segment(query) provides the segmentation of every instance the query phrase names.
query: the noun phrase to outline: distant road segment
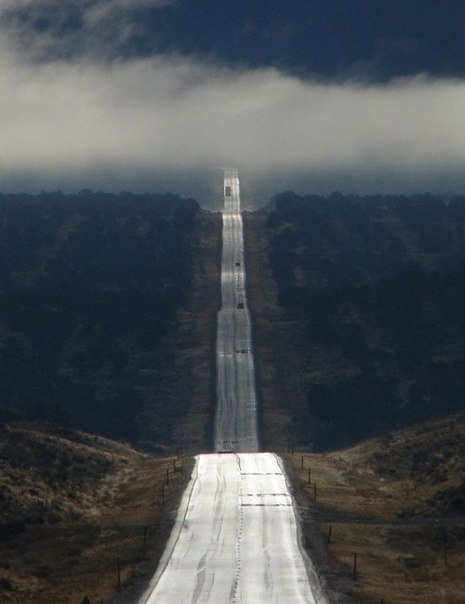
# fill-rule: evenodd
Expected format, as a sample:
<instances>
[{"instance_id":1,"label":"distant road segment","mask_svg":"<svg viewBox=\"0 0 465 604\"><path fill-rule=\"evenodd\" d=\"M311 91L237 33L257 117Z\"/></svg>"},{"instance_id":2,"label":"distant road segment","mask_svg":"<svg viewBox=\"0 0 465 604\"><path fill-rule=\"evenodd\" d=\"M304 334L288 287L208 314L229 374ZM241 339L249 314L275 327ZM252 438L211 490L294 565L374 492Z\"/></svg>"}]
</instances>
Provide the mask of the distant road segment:
<instances>
[{"instance_id":1,"label":"distant road segment","mask_svg":"<svg viewBox=\"0 0 465 604\"><path fill-rule=\"evenodd\" d=\"M247 305L243 234L240 198L240 186L237 170L227 170L224 176L224 199L222 243L221 290L221 309L218 316L216 362L217 360L217 408L215 420L214 451L255 452L259 449L257 433L257 405L250 315Z\"/></svg>"}]
</instances>

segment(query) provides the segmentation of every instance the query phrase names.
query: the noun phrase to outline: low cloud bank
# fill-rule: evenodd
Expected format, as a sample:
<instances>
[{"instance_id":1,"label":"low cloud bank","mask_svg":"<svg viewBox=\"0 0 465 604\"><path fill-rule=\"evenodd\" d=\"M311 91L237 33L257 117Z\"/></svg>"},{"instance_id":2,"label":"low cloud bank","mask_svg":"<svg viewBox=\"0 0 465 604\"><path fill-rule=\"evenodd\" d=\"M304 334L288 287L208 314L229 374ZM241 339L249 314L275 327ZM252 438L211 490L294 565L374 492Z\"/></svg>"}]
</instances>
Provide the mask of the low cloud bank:
<instances>
[{"instance_id":1,"label":"low cloud bank","mask_svg":"<svg viewBox=\"0 0 465 604\"><path fill-rule=\"evenodd\" d=\"M457 80L432 80L420 77L380 86L311 83L285 76L275 70L233 71L180 57L170 57L103 64L88 60L34 62L15 52L5 36L0 41L0 125L3 143L0 147L0 188L64 188L80 183L112 191L130 187L148 189L163 186L177 191L176 180L207 173L216 167L234 165L249 175L257 174L293 189L291 179L307 177L331 190L337 188L342 175L347 175L350 188L363 188L363 181L375 188L378 181L384 190L402 189L402 181L411 189L426 190L421 181L436 183L438 190L462 186L465 161L465 82Z\"/></svg>"}]
</instances>

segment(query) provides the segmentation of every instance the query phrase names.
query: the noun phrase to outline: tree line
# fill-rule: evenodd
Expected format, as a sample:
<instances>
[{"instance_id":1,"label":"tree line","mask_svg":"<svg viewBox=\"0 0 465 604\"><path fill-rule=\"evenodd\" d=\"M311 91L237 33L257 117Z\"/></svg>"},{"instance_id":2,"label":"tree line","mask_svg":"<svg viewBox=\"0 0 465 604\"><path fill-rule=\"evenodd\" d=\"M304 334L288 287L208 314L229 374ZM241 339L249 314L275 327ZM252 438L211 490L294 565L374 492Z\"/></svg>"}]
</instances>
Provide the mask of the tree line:
<instances>
[{"instance_id":1,"label":"tree line","mask_svg":"<svg viewBox=\"0 0 465 604\"><path fill-rule=\"evenodd\" d=\"M106 194L86 190L76 195L66 195L60 192L31 195L0 195L0 380L1 386L0 421L41 421L54 422L117 438L169 443L172 420L179 411L168 408L157 394L163 367L170 359L163 347L163 338L174 325L178 309L189 294L193 270L192 255L198 206L197 202L170 194ZM158 421L147 422L148 415Z\"/></svg>"},{"instance_id":2,"label":"tree line","mask_svg":"<svg viewBox=\"0 0 465 604\"><path fill-rule=\"evenodd\" d=\"M270 266L278 287L279 302L288 315L302 324L303 351L309 361L323 351L328 361L328 370L306 382L307 401L305 409L294 409L294 432L299 442L319 449L350 444L358 440L417 422L461 411L465 395L465 312L463 308L465 289L465 197L446 199L432 195L359 197L336 194L326 197L297 195L288 191L274 199L267 216Z\"/></svg>"}]
</instances>

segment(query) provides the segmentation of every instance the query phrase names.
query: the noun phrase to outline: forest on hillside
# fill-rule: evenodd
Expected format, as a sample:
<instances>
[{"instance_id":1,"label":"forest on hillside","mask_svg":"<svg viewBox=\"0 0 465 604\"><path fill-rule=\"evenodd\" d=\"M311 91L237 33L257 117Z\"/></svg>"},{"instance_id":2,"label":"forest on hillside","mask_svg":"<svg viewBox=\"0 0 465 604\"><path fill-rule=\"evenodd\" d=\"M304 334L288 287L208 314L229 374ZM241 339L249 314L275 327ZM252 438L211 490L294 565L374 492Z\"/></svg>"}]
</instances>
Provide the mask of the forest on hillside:
<instances>
[{"instance_id":1,"label":"forest on hillside","mask_svg":"<svg viewBox=\"0 0 465 604\"><path fill-rule=\"evenodd\" d=\"M407 425L464 410L465 393L465 197L443 198L431 195L358 197L336 194L326 197L313 195L301 196L288 191L276 197L266 212L270 267L278 288L280 304L289 318L302 324L300 353L308 360L309 371L306 380L306 409L294 408L293 436L300 445L322 449L342 446ZM316 359L325 358L325 371L312 370Z\"/></svg>"},{"instance_id":2,"label":"forest on hillside","mask_svg":"<svg viewBox=\"0 0 465 604\"><path fill-rule=\"evenodd\" d=\"M59 192L36 195L0 195L0 421L52 422L116 438L168 444L173 420L183 409L171 409L159 394L161 376L172 354L163 350L163 339L175 322L178 309L190 291L193 266L192 259L198 203L169 194L105 194L85 190L74 196Z\"/></svg>"}]
</instances>

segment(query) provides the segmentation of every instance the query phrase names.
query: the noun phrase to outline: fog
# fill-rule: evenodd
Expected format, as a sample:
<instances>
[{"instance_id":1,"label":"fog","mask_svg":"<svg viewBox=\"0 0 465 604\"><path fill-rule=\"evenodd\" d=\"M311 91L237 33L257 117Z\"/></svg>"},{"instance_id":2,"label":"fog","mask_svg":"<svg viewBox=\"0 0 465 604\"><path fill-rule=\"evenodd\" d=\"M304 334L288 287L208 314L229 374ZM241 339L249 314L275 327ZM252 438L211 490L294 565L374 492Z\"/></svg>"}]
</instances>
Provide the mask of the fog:
<instances>
[{"instance_id":1,"label":"fog","mask_svg":"<svg viewBox=\"0 0 465 604\"><path fill-rule=\"evenodd\" d=\"M169 190L198 198L206 205L215 205L222 166L236 166L241 172L251 205L264 203L268 195L286 189L323 193L338 190L342 192L465 192L465 81L455 80L434 80L420 76L380 86L302 81L271 70L231 70L187 57L167 56L131 61L98 61L90 56L81 59L39 61L18 49L5 32L0 34L0 125L2 136L0 151L0 187L1 191L74 190L85 188L118 191Z\"/></svg>"}]
</instances>

